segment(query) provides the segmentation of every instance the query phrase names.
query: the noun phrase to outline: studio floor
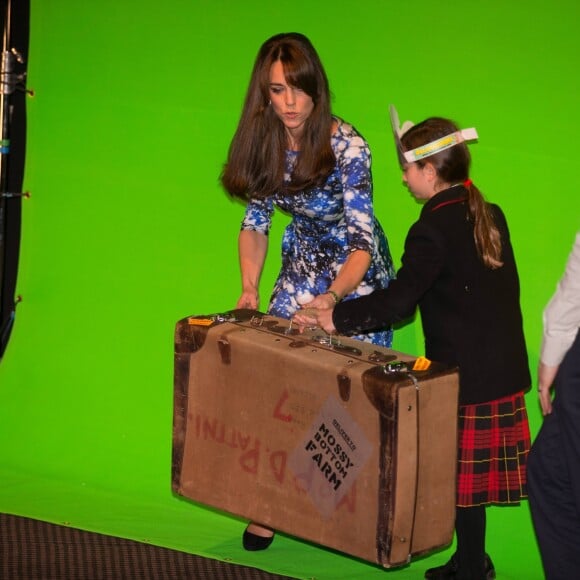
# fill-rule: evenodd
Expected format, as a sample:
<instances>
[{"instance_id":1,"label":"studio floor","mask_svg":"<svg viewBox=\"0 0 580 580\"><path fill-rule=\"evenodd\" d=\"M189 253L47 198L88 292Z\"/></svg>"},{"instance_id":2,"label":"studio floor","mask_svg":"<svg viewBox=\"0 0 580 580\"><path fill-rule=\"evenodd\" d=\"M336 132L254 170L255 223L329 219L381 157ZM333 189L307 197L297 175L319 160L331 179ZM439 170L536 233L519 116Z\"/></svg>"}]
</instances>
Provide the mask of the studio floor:
<instances>
[{"instance_id":1,"label":"studio floor","mask_svg":"<svg viewBox=\"0 0 580 580\"><path fill-rule=\"evenodd\" d=\"M137 494L133 490L92 488L85 482L77 482L72 476L64 480L37 475L3 465L0 469L0 540L1 544L0 577L4 580L152 580L226 579L257 580L292 578L306 580L372 580L390 578L394 580L421 580L427 568L443 564L453 551L451 547L415 560L405 567L388 569L279 533L271 547L263 552L245 552L240 543L246 521L177 498L168 491L156 497ZM499 580L543 580L541 565L533 537L506 538L501 523L507 516L524 520L528 517L527 505L508 512L503 509L491 510L488 519L488 550L492 555Z\"/></svg>"}]
</instances>

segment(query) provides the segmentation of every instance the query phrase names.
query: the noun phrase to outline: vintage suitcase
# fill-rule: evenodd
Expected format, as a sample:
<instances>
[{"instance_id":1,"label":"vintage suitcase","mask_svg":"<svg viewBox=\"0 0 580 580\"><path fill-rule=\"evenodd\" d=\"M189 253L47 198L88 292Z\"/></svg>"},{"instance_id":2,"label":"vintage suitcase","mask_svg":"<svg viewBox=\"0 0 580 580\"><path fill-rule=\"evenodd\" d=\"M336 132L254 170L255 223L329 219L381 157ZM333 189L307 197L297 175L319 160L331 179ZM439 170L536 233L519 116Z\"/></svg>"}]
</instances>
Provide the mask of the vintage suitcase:
<instances>
[{"instance_id":1,"label":"vintage suitcase","mask_svg":"<svg viewBox=\"0 0 580 580\"><path fill-rule=\"evenodd\" d=\"M249 310L235 310L219 315L189 317L177 322L175 338L175 383L172 481L174 493L201 503L252 520L289 534L388 567L406 564L412 557L450 544L453 535L455 507L456 441L458 380L456 370L432 363L428 370L411 370L416 358L345 337L330 339L323 331L314 329L298 334L288 321Z\"/></svg>"}]
</instances>

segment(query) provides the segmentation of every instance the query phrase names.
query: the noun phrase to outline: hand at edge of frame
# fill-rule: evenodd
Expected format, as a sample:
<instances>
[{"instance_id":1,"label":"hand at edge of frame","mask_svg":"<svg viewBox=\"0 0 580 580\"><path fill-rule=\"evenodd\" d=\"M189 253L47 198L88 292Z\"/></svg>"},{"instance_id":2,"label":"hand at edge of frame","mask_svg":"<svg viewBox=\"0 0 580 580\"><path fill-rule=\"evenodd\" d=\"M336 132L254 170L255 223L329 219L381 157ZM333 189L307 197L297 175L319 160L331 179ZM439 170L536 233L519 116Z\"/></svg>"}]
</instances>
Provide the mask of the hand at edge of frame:
<instances>
[{"instance_id":1,"label":"hand at edge of frame","mask_svg":"<svg viewBox=\"0 0 580 580\"><path fill-rule=\"evenodd\" d=\"M552 405L551 388L554 382L558 370L558 366L550 366L540 362L538 368L538 394L543 415L545 416L552 413Z\"/></svg>"}]
</instances>

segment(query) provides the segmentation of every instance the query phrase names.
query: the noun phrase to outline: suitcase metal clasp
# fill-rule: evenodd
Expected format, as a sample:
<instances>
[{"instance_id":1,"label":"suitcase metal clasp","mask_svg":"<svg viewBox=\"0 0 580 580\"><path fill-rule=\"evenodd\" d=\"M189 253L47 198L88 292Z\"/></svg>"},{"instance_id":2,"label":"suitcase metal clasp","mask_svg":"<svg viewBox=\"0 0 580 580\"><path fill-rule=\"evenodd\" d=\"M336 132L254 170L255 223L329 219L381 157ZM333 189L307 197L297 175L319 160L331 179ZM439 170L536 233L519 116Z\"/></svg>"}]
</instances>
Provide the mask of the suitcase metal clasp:
<instances>
[{"instance_id":1,"label":"suitcase metal clasp","mask_svg":"<svg viewBox=\"0 0 580 580\"><path fill-rule=\"evenodd\" d=\"M402 361L394 361L390 362L383 366L383 371L386 373L408 373L408 368L406 363Z\"/></svg>"},{"instance_id":2,"label":"suitcase metal clasp","mask_svg":"<svg viewBox=\"0 0 580 580\"><path fill-rule=\"evenodd\" d=\"M353 356L362 356L362 351L358 348L342 344L339 339L333 340L332 335L316 335L312 337L312 341L328 347L329 349L338 351L339 352L349 354Z\"/></svg>"}]
</instances>

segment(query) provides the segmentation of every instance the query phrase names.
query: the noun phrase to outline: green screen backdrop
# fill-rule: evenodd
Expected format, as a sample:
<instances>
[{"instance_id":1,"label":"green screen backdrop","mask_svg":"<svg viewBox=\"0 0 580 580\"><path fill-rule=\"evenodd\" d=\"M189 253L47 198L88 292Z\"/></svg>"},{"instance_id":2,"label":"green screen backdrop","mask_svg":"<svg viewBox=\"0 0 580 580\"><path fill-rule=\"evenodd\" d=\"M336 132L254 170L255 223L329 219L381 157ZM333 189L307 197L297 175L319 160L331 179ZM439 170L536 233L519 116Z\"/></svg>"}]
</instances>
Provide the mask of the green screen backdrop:
<instances>
[{"instance_id":1,"label":"green screen backdrop","mask_svg":"<svg viewBox=\"0 0 580 580\"><path fill-rule=\"evenodd\" d=\"M170 487L174 324L185 316L233 309L240 290L236 242L244 206L230 200L219 186L218 177L238 119L255 54L265 38L282 31L299 31L308 35L318 49L330 79L335 113L356 125L372 147L376 211L388 235L395 260L399 262L406 232L420 211L402 184L389 128L388 105L394 102L402 120L419 121L430 115L448 116L479 131L479 142L472 146L474 183L506 212L520 269L525 328L533 374L537 365L542 309L556 287L579 224L577 157L578 119L579 5L576 0L394 1L295 0L291 5L253 0L138 0L32 0L29 70L28 135L25 186L32 196L23 201L23 230L18 292L22 297L10 343L0 365L0 510L258 567L300 578L377 578L393 573L399 578L421 578L425 568L445 562L453 547L393 572L281 535L266 554L243 552L239 538L246 523L173 496ZM543 578L527 503L520 507L488 509L488 549L502 578ZM281 214L276 219L261 288L264 310L279 264L279 239L286 220ZM423 355L419 321L396 332L395 349ZM534 386L527 397L533 436L541 424Z\"/></svg>"}]
</instances>

